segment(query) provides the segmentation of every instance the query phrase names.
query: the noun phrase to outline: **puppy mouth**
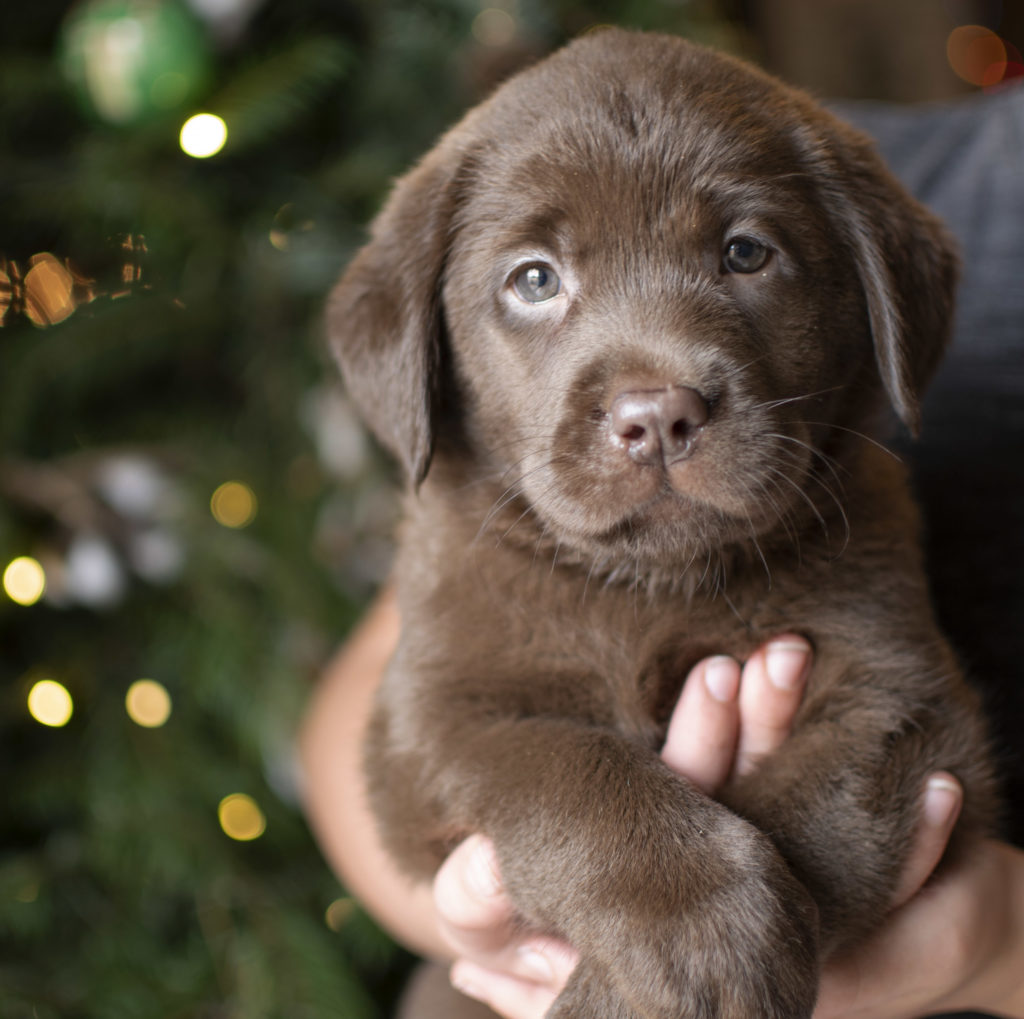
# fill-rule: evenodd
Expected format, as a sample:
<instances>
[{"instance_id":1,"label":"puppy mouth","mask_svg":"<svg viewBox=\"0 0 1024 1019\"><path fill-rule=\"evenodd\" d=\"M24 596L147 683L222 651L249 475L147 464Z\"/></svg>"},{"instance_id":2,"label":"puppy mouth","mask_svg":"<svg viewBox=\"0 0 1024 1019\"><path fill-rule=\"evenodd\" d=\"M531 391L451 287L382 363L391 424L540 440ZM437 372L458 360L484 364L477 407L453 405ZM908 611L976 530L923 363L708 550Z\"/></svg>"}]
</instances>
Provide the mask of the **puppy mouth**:
<instances>
[{"instance_id":1,"label":"puppy mouth","mask_svg":"<svg viewBox=\"0 0 1024 1019\"><path fill-rule=\"evenodd\" d=\"M619 506L620 522L610 529L617 532L622 526L634 532L673 526L686 522L692 523L696 517L706 514L713 507L692 490L689 480L688 456L669 464L642 468L633 479L634 498L631 504Z\"/></svg>"},{"instance_id":2,"label":"puppy mouth","mask_svg":"<svg viewBox=\"0 0 1024 1019\"><path fill-rule=\"evenodd\" d=\"M714 495L716 470L713 463L706 463L702 448L708 437L704 435L705 425L620 428L609 413L601 424L602 468L582 479L581 490L589 494L580 497L571 516L570 529L578 538L596 540L599 545L617 546L628 535L631 544L645 534L676 533L680 527L688 528L710 515L717 519L730 515L717 506Z\"/></svg>"}]
</instances>

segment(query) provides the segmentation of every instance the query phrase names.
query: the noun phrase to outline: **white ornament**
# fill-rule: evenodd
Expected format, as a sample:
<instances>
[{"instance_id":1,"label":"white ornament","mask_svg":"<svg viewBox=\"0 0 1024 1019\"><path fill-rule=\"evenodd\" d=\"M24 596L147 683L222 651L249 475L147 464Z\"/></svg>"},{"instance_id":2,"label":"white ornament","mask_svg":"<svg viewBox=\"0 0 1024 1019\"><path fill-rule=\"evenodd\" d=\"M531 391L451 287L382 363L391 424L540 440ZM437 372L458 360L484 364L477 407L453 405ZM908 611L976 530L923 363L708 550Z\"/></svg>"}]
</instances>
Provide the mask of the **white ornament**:
<instances>
[{"instance_id":1,"label":"white ornament","mask_svg":"<svg viewBox=\"0 0 1024 1019\"><path fill-rule=\"evenodd\" d=\"M107 608L117 603L124 595L127 584L125 572L112 546L104 539L96 535L82 534L74 539L68 551L65 563L65 590L70 599L93 608Z\"/></svg>"}]
</instances>

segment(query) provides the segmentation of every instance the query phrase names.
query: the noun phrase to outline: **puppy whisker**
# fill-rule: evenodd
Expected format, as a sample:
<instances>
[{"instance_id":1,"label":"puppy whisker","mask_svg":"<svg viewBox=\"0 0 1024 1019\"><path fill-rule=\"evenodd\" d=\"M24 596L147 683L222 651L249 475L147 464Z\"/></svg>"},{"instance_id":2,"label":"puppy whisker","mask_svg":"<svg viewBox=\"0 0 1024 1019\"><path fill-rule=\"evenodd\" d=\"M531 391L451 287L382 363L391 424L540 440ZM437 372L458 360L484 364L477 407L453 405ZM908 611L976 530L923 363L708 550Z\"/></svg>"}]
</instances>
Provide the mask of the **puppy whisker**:
<instances>
[{"instance_id":1,"label":"puppy whisker","mask_svg":"<svg viewBox=\"0 0 1024 1019\"><path fill-rule=\"evenodd\" d=\"M903 458L889 447L877 439L859 430L831 422L808 421L804 424L843 432L864 440L899 463L903 463Z\"/></svg>"},{"instance_id":2,"label":"puppy whisker","mask_svg":"<svg viewBox=\"0 0 1024 1019\"><path fill-rule=\"evenodd\" d=\"M833 504L843 524L844 532L843 544L837 555L841 555L848 545L850 538L850 524L842 498L832 488L820 473L812 472L809 480L817 485ZM777 434L776 438L785 439L807 450L823 464L841 493L845 490L843 481L838 472L840 467L835 460L812 445L794 437ZM827 538L829 533L827 527L822 523ZM801 489L809 497L805 487ZM823 519L818 514L818 520Z\"/></svg>"},{"instance_id":3,"label":"puppy whisker","mask_svg":"<svg viewBox=\"0 0 1024 1019\"><path fill-rule=\"evenodd\" d=\"M750 540L764 568L768 583L769 591L772 586L772 576L771 569L759 542L756 529L748 511L746 515L748 522L750 534Z\"/></svg>"},{"instance_id":4,"label":"puppy whisker","mask_svg":"<svg viewBox=\"0 0 1024 1019\"><path fill-rule=\"evenodd\" d=\"M796 552L799 561L801 558L801 552L800 533L792 521L792 513L784 499L773 494L772 485L777 493L780 486L769 476L763 479L758 479L756 483L758 497L764 500L774 513L777 522L789 539Z\"/></svg>"},{"instance_id":5,"label":"puppy whisker","mask_svg":"<svg viewBox=\"0 0 1024 1019\"><path fill-rule=\"evenodd\" d=\"M843 481L839 474L839 470L843 468L834 459L812 444L793 436L776 432L767 432L766 436L795 445L807 451L813 459L818 460L831 476L840 491L845 491ZM788 450L790 455L794 455L792 450ZM819 479L820 484L824 485L824 481Z\"/></svg>"},{"instance_id":6,"label":"puppy whisker","mask_svg":"<svg viewBox=\"0 0 1024 1019\"><path fill-rule=\"evenodd\" d=\"M557 465L558 459L546 459L525 473L518 474L515 478L494 501L480 526L478 537L488 528L492 520L507 506L525 493L525 484L529 478L538 473ZM537 454L533 452L524 454L516 463L508 465L493 479L504 483L511 473L517 471L521 464Z\"/></svg>"},{"instance_id":7,"label":"puppy whisker","mask_svg":"<svg viewBox=\"0 0 1024 1019\"><path fill-rule=\"evenodd\" d=\"M754 405L752 410L756 411L761 410L771 410L794 403L812 400L828 394L842 390L844 386L838 385L810 393L767 401Z\"/></svg>"},{"instance_id":8,"label":"puppy whisker","mask_svg":"<svg viewBox=\"0 0 1024 1019\"><path fill-rule=\"evenodd\" d=\"M768 473L786 484L803 500L819 523L825 535L829 535L827 523L819 508L804 489L785 472L771 464L767 469Z\"/></svg>"}]
</instances>

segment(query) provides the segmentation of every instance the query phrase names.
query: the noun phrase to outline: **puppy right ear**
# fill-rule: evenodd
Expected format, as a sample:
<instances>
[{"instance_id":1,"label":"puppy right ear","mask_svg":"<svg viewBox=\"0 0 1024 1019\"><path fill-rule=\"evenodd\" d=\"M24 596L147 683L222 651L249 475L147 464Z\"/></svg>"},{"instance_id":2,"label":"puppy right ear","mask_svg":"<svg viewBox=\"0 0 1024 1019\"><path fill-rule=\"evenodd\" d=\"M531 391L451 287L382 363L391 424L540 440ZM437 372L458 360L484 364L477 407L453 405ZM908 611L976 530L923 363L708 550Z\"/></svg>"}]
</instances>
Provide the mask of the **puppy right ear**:
<instances>
[{"instance_id":1,"label":"puppy right ear","mask_svg":"<svg viewBox=\"0 0 1024 1019\"><path fill-rule=\"evenodd\" d=\"M438 410L442 335L441 280L457 205L458 153L443 143L429 153L420 164L398 181L387 203L372 224L370 241L360 250L330 295L327 313L330 340L349 393L378 439L401 462L411 483L417 487L427 474L432 454Z\"/></svg>"}]
</instances>

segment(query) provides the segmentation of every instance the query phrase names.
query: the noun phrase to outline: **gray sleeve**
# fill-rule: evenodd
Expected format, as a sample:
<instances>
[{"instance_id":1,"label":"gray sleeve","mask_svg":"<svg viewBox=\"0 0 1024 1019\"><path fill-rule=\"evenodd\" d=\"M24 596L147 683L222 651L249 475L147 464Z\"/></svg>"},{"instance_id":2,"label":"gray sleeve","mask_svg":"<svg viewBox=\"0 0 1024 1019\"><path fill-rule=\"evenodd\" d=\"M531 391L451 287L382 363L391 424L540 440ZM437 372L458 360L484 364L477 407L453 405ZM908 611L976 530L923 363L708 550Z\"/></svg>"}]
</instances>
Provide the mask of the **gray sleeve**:
<instances>
[{"instance_id":1,"label":"gray sleeve","mask_svg":"<svg viewBox=\"0 0 1024 1019\"><path fill-rule=\"evenodd\" d=\"M982 95L952 103L907 107L870 103L847 104L837 108L838 113L873 136L891 167L914 194L944 218L960 241L965 262L960 295L960 332L981 333L981 326L995 326L1001 340L1011 318L1018 326L1024 316L1024 86L989 95ZM974 342L987 342L987 335L975 335Z\"/></svg>"},{"instance_id":2,"label":"gray sleeve","mask_svg":"<svg viewBox=\"0 0 1024 1019\"><path fill-rule=\"evenodd\" d=\"M970 673L987 697L1007 776L1007 834L1024 845L1024 753L1019 736L1024 726L1024 88L1018 88L944 105L893 107L877 104L846 104L835 111L874 136L884 157L909 189L944 218L960 241L963 267L952 347L926 397L921 439L900 450L912 464L915 483L925 511L927 552L938 614Z\"/></svg>"}]
</instances>

